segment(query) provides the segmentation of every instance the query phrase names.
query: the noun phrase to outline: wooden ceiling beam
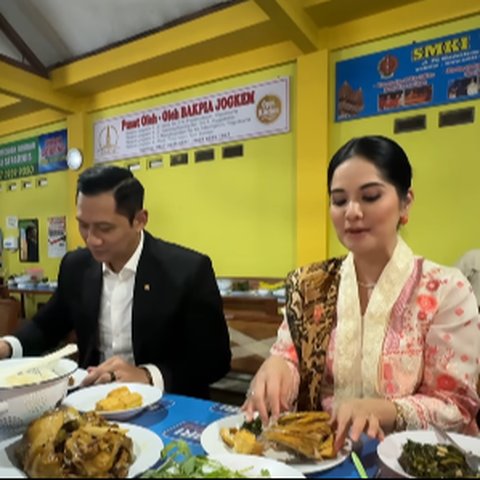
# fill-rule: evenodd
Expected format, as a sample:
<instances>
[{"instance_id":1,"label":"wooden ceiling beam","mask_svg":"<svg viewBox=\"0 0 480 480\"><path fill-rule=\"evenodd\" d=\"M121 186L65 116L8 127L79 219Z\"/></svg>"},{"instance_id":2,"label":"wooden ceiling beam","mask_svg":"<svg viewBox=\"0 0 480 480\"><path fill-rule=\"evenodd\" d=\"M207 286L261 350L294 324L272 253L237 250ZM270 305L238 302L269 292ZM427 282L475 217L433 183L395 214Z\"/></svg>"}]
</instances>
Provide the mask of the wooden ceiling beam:
<instances>
[{"instance_id":1,"label":"wooden ceiling beam","mask_svg":"<svg viewBox=\"0 0 480 480\"><path fill-rule=\"evenodd\" d=\"M120 78L125 70L140 70L148 63L151 76L160 73L162 68L162 58L176 53L180 54L187 49L200 46L215 39L220 42L229 35L235 32L247 31L251 28L263 23L268 23L268 17L253 0L249 0L196 19L139 39L101 53L52 70L51 76L55 89L63 90L80 87L84 82L101 79L106 75L116 74ZM195 57L191 57L190 63L195 64Z\"/></svg>"},{"instance_id":2,"label":"wooden ceiling beam","mask_svg":"<svg viewBox=\"0 0 480 480\"><path fill-rule=\"evenodd\" d=\"M4 121L8 120L12 120L16 118L42 109L42 105L32 101L26 100L18 101L9 105L5 105L4 107L0 109L0 118Z\"/></svg>"},{"instance_id":3,"label":"wooden ceiling beam","mask_svg":"<svg viewBox=\"0 0 480 480\"><path fill-rule=\"evenodd\" d=\"M303 53L310 53L319 49L318 29L315 24L309 16L296 3L289 0L255 0L256 4L263 10L278 27L282 31L300 48Z\"/></svg>"},{"instance_id":4,"label":"wooden ceiling beam","mask_svg":"<svg viewBox=\"0 0 480 480\"><path fill-rule=\"evenodd\" d=\"M48 70L16 31L10 24L4 16L0 12L0 29L19 52L27 61L33 69L35 73L43 77L48 78Z\"/></svg>"},{"instance_id":5,"label":"wooden ceiling beam","mask_svg":"<svg viewBox=\"0 0 480 480\"><path fill-rule=\"evenodd\" d=\"M480 2L476 0L455 0L455 4L447 2L438 2L438 0L420 0L399 7L363 17L333 26L328 29L328 49L333 50L345 48L409 32L475 15L480 14Z\"/></svg>"},{"instance_id":6,"label":"wooden ceiling beam","mask_svg":"<svg viewBox=\"0 0 480 480\"><path fill-rule=\"evenodd\" d=\"M10 119L2 121L0 121L0 137L23 131L27 131L40 125L45 125L54 123L66 119L65 115L60 112L50 109L42 109ZM0 118L3 118L1 114L0 112Z\"/></svg>"},{"instance_id":7,"label":"wooden ceiling beam","mask_svg":"<svg viewBox=\"0 0 480 480\"><path fill-rule=\"evenodd\" d=\"M83 106L85 112L92 112L112 108L120 104L137 101L145 98L158 96L185 88L189 88L197 84L203 84L216 81L221 78L228 78L294 61L301 53L297 45L290 41L287 41L230 56L226 56L213 61L194 65L152 77L142 79L123 87L116 88L90 96Z\"/></svg>"},{"instance_id":8,"label":"wooden ceiling beam","mask_svg":"<svg viewBox=\"0 0 480 480\"><path fill-rule=\"evenodd\" d=\"M79 101L67 95L54 91L51 81L2 61L0 61L0 92L23 100L27 100L35 102L44 106L67 112L72 112L76 111L79 105Z\"/></svg>"},{"instance_id":9,"label":"wooden ceiling beam","mask_svg":"<svg viewBox=\"0 0 480 480\"><path fill-rule=\"evenodd\" d=\"M303 8L308 8L320 5L321 4L333 1L334 0L304 0Z\"/></svg>"},{"instance_id":10,"label":"wooden ceiling beam","mask_svg":"<svg viewBox=\"0 0 480 480\"><path fill-rule=\"evenodd\" d=\"M1 114L4 107L8 107L15 104L20 102L20 100L19 99L8 95L0 94L0 118L3 118Z\"/></svg>"}]
</instances>

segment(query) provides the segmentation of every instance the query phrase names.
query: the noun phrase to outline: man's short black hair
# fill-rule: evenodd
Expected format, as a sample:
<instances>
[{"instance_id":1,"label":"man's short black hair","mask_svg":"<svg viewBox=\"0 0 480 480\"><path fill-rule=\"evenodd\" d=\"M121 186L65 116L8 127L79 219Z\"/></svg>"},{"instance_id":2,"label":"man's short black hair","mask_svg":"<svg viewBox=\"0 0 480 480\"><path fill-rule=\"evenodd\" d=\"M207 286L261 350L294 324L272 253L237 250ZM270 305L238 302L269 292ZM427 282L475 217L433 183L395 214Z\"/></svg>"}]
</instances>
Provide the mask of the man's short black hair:
<instances>
[{"instance_id":1,"label":"man's short black hair","mask_svg":"<svg viewBox=\"0 0 480 480\"><path fill-rule=\"evenodd\" d=\"M116 209L117 213L126 216L132 225L136 213L143 209L144 193L144 187L133 175L130 170L116 166L108 165L97 165L86 170L78 177L76 197L80 193L86 196L93 196L108 192L112 192L116 203Z\"/></svg>"}]
</instances>

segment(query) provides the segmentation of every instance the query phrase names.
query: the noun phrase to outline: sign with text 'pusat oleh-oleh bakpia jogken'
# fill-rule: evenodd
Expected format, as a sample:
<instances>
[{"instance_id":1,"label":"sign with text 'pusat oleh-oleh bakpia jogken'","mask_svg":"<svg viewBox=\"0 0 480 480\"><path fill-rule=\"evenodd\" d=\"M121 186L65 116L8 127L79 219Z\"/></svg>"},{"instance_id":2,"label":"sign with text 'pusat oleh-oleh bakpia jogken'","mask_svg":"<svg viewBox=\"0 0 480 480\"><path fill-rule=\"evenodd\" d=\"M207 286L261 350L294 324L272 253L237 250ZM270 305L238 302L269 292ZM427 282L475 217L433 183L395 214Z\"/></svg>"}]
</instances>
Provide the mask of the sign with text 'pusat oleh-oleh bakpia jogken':
<instances>
[{"instance_id":1,"label":"sign with text 'pusat oleh-oleh bakpia jogken'","mask_svg":"<svg viewBox=\"0 0 480 480\"><path fill-rule=\"evenodd\" d=\"M111 118L99 120L94 125L95 162L100 162L144 156L252 138L289 132L289 77L283 77L274 80L166 105Z\"/></svg>"}]
</instances>

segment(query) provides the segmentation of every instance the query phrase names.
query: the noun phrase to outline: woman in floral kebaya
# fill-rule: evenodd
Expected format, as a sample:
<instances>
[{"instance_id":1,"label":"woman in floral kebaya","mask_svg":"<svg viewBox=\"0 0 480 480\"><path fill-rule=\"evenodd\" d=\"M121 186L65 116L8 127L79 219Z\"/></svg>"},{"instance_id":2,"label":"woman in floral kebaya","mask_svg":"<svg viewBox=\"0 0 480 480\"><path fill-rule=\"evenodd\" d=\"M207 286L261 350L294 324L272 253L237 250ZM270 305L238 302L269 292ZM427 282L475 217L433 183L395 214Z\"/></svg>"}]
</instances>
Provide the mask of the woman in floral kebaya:
<instances>
[{"instance_id":1,"label":"woman in floral kebaya","mask_svg":"<svg viewBox=\"0 0 480 480\"><path fill-rule=\"evenodd\" d=\"M426 429L431 422L446 429L472 434L478 433L475 418L480 405L476 387L479 373L480 339L480 321L475 297L468 282L459 270L443 266L415 255L398 234L399 226L406 224L413 197L411 186L412 170L406 154L396 142L379 135L352 139L333 156L328 169L328 185L331 217L339 239L349 251L348 255L299 268L288 276L286 314L270 356L256 374L243 408L249 417L257 410L264 421L296 406L298 410L328 410L336 431L336 446L340 448L348 434L356 441L362 432L380 439L388 432L405 429Z\"/></svg>"}]
</instances>

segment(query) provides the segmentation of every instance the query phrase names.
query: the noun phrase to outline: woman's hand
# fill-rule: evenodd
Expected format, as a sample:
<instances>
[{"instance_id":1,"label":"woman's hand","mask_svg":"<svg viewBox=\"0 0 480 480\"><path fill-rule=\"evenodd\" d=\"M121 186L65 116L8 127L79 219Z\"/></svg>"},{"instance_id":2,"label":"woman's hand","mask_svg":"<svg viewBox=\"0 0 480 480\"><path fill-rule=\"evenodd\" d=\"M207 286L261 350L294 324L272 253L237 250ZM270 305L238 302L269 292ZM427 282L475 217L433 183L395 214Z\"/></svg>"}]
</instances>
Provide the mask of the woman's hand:
<instances>
[{"instance_id":1,"label":"woman's hand","mask_svg":"<svg viewBox=\"0 0 480 480\"><path fill-rule=\"evenodd\" d=\"M264 362L258 371L251 383L246 400L242 407L248 421L253 419L254 412L258 411L261 421L265 424L269 421L269 413L273 419L277 418L281 412L288 410L291 408L295 393L294 388L295 381L293 373L287 361L281 357L273 355Z\"/></svg>"},{"instance_id":2,"label":"woman's hand","mask_svg":"<svg viewBox=\"0 0 480 480\"><path fill-rule=\"evenodd\" d=\"M366 399L356 399L345 401L339 404L333 413L331 422L336 431L335 440L335 447L336 451L340 450L343 446L348 435L354 442L358 440L363 431L371 438L376 438L383 441L386 432L392 431L395 422L396 414L396 409L394 403L388 400L380 399L364 398Z\"/></svg>"},{"instance_id":3,"label":"woman's hand","mask_svg":"<svg viewBox=\"0 0 480 480\"><path fill-rule=\"evenodd\" d=\"M115 356L110 358L96 367L91 367L87 368L88 374L82 382L82 386L86 386L96 384L108 383L114 381L141 383L149 383L149 380L144 369L128 363L119 356Z\"/></svg>"}]
</instances>

